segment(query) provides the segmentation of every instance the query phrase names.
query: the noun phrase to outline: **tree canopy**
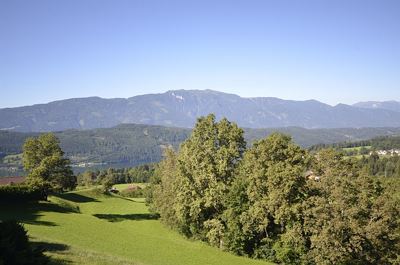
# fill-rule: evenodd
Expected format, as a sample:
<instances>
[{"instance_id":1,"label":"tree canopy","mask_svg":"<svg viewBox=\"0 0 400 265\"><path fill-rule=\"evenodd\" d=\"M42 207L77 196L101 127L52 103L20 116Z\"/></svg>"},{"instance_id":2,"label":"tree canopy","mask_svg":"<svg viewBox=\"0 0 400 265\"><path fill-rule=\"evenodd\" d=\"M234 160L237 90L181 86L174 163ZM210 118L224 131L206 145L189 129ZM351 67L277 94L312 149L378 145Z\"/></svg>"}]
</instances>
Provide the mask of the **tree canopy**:
<instances>
[{"instance_id":1,"label":"tree canopy","mask_svg":"<svg viewBox=\"0 0 400 265\"><path fill-rule=\"evenodd\" d=\"M358 162L344 157L332 149L322 150L314 154L310 154L294 143L290 137L279 133L275 133L255 143L247 149L243 137L243 131L234 124L225 119L216 122L213 114L199 119L191 135L181 146L178 152L168 151L164 159L158 166L152 180L151 191L148 198L153 209L159 213L163 222L190 237L198 238L220 248L228 250L238 254L285 264L396 264L400 261L399 214L399 196L393 196L393 189L389 189L375 177L369 175Z\"/></svg>"},{"instance_id":2,"label":"tree canopy","mask_svg":"<svg viewBox=\"0 0 400 265\"><path fill-rule=\"evenodd\" d=\"M61 191L71 189L76 186L76 177L74 176L68 159L64 158L64 154L59 144L59 140L51 133L45 133L36 138L28 138L25 143L23 149L23 164L25 169L28 173L27 180L31 186L41 188L45 193L51 190L56 191Z\"/></svg>"}]
</instances>

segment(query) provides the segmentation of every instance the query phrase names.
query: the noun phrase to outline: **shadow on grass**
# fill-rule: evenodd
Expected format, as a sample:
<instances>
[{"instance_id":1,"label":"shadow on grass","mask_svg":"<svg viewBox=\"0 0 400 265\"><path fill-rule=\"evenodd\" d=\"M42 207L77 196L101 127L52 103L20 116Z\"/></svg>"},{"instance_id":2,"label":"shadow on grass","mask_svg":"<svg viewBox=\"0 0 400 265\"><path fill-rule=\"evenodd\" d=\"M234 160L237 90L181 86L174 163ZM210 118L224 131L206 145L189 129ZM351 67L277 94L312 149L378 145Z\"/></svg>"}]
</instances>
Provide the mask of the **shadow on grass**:
<instances>
[{"instance_id":1,"label":"shadow on grass","mask_svg":"<svg viewBox=\"0 0 400 265\"><path fill-rule=\"evenodd\" d=\"M53 222L48 221L34 220L21 220L23 221L19 221L22 222L24 224L36 225L45 226L57 226L57 224ZM37 215L37 217L39 216L41 215Z\"/></svg>"},{"instance_id":2,"label":"shadow on grass","mask_svg":"<svg viewBox=\"0 0 400 265\"><path fill-rule=\"evenodd\" d=\"M75 193L66 193L62 194L59 194L55 196L65 200L71 201L77 203L82 203L95 202L99 202L98 200L90 197Z\"/></svg>"},{"instance_id":3,"label":"shadow on grass","mask_svg":"<svg viewBox=\"0 0 400 265\"><path fill-rule=\"evenodd\" d=\"M70 248L68 245L57 243L43 242L35 241L31 243L31 244L34 249L39 249L47 254L46 256L48 256L48 254L56 253L58 254L65 255L66 253ZM69 260L63 258L55 257L50 256L48 262L49 265L62 265L73 264L73 262Z\"/></svg>"},{"instance_id":4,"label":"shadow on grass","mask_svg":"<svg viewBox=\"0 0 400 265\"><path fill-rule=\"evenodd\" d=\"M96 214L92 215L100 219L104 219L110 222L119 222L127 220L133 220L137 221L144 220L156 220L160 217L159 216L158 214L145 213L141 213L139 214Z\"/></svg>"},{"instance_id":5,"label":"shadow on grass","mask_svg":"<svg viewBox=\"0 0 400 265\"><path fill-rule=\"evenodd\" d=\"M125 197L121 195L112 195L113 197L129 201L129 202L140 203L145 203L145 201L141 200L143 198L135 198Z\"/></svg>"},{"instance_id":6,"label":"shadow on grass","mask_svg":"<svg viewBox=\"0 0 400 265\"><path fill-rule=\"evenodd\" d=\"M69 250L70 247L67 245L59 243L43 242L39 241L35 241L31 243L34 248L38 248L44 251L51 252L57 252Z\"/></svg>"},{"instance_id":7,"label":"shadow on grass","mask_svg":"<svg viewBox=\"0 0 400 265\"><path fill-rule=\"evenodd\" d=\"M71 209L71 208L49 202L42 202L16 203L0 203L0 220L15 220L18 222L26 224L46 226L57 226L57 224L49 221L39 220L44 212L71 213L77 213L76 209Z\"/></svg>"}]
</instances>

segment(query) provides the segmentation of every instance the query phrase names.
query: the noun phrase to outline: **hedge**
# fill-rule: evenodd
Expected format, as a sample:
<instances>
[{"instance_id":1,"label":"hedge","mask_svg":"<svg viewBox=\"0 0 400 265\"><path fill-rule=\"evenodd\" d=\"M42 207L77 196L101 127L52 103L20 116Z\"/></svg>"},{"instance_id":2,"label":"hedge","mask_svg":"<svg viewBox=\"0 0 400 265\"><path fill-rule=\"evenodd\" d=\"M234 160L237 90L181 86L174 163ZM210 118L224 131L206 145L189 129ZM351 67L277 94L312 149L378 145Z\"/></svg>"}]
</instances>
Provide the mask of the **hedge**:
<instances>
[{"instance_id":1,"label":"hedge","mask_svg":"<svg viewBox=\"0 0 400 265\"><path fill-rule=\"evenodd\" d=\"M46 198L44 193L39 189L32 188L28 186L24 185L6 185L4 186L0 186L0 202L5 202L3 201L11 202L16 202L14 201L23 202L34 201L45 200Z\"/></svg>"}]
</instances>

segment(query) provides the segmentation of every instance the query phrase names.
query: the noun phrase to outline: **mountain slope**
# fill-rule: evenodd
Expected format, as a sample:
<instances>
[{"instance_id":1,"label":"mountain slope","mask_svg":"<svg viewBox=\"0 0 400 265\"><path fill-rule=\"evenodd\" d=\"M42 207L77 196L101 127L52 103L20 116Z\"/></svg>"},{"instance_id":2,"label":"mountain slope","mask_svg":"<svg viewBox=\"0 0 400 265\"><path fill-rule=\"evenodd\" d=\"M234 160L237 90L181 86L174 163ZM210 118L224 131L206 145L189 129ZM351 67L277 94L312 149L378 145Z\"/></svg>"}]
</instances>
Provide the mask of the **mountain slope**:
<instances>
[{"instance_id":1,"label":"mountain slope","mask_svg":"<svg viewBox=\"0 0 400 265\"><path fill-rule=\"evenodd\" d=\"M60 140L62 148L75 166L88 167L109 167L132 166L144 163L161 161L162 155L162 150L168 146L172 146L176 149L191 133L191 129L135 124L125 124L110 128L87 130L68 130L54 133ZM296 143L304 147L320 144L328 144L346 141L355 141L369 139L377 136L392 135L400 135L400 128L396 128L328 129L306 129L298 127L258 129L245 128L245 140L250 144L256 140L263 138L276 131L291 135ZM0 175L9 175L20 174L22 168L17 156L9 156L3 159L4 156L22 153L22 146L26 138L39 135L36 133L29 133L0 131Z\"/></svg>"},{"instance_id":2,"label":"mountain slope","mask_svg":"<svg viewBox=\"0 0 400 265\"><path fill-rule=\"evenodd\" d=\"M209 90L179 90L158 94L148 94L125 99L104 99L96 97L62 100L49 103L24 107L0 109L0 129L27 132L56 131L68 129L87 129L112 127L122 123L134 123L182 127L192 127L199 116L215 113L218 118L226 117L243 127L256 128L265 128L295 126L309 128L373 127L395 127L400 126L400 113L391 110L364 108L340 104L334 107L314 100L302 101L294 101L275 98L243 98L236 95Z\"/></svg>"},{"instance_id":3,"label":"mountain slope","mask_svg":"<svg viewBox=\"0 0 400 265\"><path fill-rule=\"evenodd\" d=\"M383 102L375 101L368 101L366 102L360 102L353 105L353 106L362 108L373 109L381 109L393 111L398 112L400 112L400 102L396 101L381 101Z\"/></svg>"}]
</instances>

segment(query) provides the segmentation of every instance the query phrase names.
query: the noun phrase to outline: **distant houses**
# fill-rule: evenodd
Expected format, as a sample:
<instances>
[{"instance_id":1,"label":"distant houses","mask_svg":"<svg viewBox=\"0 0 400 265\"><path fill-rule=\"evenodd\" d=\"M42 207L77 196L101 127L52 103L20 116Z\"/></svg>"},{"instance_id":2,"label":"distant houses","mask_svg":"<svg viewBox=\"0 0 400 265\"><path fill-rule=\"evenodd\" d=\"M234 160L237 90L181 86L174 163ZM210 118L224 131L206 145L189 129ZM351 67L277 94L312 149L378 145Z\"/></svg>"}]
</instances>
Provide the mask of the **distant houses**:
<instances>
[{"instance_id":1,"label":"distant houses","mask_svg":"<svg viewBox=\"0 0 400 265\"><path fill-rule=\"evenodd\" d=\"M396 155L400 155L400 150L398 149L392 149L390 150L382 150L372 151L368 154L372 155L374 152L379 155L388 155L392 156Z\"/></svg>"}]
</instances>

